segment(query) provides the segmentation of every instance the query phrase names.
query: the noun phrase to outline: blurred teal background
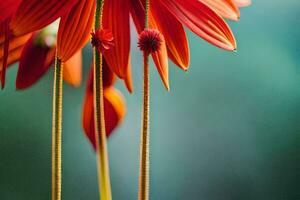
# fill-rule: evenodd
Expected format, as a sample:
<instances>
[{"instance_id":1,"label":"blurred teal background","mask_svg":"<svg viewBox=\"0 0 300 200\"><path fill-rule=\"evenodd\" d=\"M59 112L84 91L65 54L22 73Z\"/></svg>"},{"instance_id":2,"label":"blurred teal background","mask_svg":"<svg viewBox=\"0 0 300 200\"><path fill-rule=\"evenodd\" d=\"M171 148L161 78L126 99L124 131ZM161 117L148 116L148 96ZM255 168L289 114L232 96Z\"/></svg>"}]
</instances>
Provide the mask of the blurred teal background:
<instances>
[{"instance_id":1,"label":"blurred teal background","mask_svg":"<svg viewBox=\"0 0 300 200\"><path fill-rule=\"evenodd\" d=\"M238 42L238 53L232 53L223 51L212 46L188 32L191 52L191 69L186 73L171 64L170 69L171 92L166 92L153 65L151 73L151 199L162 200L300 200L300 28L299 24L300 4L299 0L262 0L253 2L251 7L243 9L241 20L237 23L230 23ZM8 70L7 87L0 94L0 200L39 200L50 199L50 163L52 91L52 69L40 82L27 91L15 91L14 84L16 73L16 66ZM63 200L98 199L95 155L82 130L81 121L81 110L85 84L76 89L65 84L64 88L63 133ZM137 39L132 39L132 59L135 90L133 95L128 94L122 84L118 83L126 98L128 111L124 122L109 140L109 148L113 196L117 200L129 200L136 199L138 186L139 144L142 82L141 55L135 48ZM87 72L91 61L91 52L88 47L85 51L85 72Z\"/></svg>"}]
</instances>

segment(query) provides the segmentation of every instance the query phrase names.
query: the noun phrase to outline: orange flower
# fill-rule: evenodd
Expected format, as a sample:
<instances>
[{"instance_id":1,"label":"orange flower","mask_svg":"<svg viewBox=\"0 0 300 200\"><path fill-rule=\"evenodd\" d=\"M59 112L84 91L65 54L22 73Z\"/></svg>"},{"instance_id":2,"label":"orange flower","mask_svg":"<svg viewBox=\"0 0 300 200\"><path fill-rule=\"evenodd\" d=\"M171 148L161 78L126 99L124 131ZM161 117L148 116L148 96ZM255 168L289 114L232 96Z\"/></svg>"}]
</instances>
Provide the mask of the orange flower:
<instances>
[{"instance_id":1,"label":"orange flower","mask_svg":"<svg viewBox=\"0 0 300 200\"><path fill-rule=\"evenodd\" d=\"M125 115L126 110L125 108L124 99L119 91L113 88L113 85L115 81L115 76L110 70L105 60L104 59L103 66L103 75L104 81L103 79L104 89L104 110L106 130L106 135L109 136L116 127L120 124L123 119ZM85 97L83 107L83 116L82 114L83 127L86 135L90 141L93 147L96 148L95 139L94 111L93 82L93 67L92 65L90 72L87 84Z\"/></svg>"},{"instance_id":2,"label":"orange flower","mask_svg":"<svg viewBox=\"0 0 300 200\"><path fill-rule=\"evenodd\" d=\"M14 3L10 0L0 3L0 9L3 5L7 9L2 18L1 39L0 61L2 64L4 59L5 33L6 21L9 21L9 42L8 65L20 58L20 63L16 83L17 89L25 89L35 83L49 68L54 60L56 43L50 46L44 41L36 41L45 36L43 32L38 32L33 35L29 34L21 37L16 36L32 32L44 27L61 16L57 40L57 55L64 63L64 77L65 81L75 86L79 85L81 81L81 48L86 44L90 37L95 9L95 0L72 0L67 2L55 0L48 1L44 0L19 0ZM217 13L226 18L238 20L240 14L237 6L244 6L250 3L250 0L177 0L152 0L150 7L150 28L159 30L162 34L159 51L152 53L153 58L165 86L169 90L168 67L168 57L178 66L186 71L189 64L189 51L187 38L183 26L184 25L201 37L214 45L227 50L234 50L236 46L234 36L226 23ZM104 5L103 28L111 31L114 39L114 46L110 45L111 50L103 52L108 65L112 71L125 81L127 88L132 91L130 56L130 35L129 16L132 16L136 27L139 33L143 30L144 22L144 3L140 0L107 0ZM0 65L0 73L4 74L5 69ZM28 10L35 10L28 14ZM31 62L34 56L35 61ZM13 42L18 40L21 42Z\"/></svg>"},{"instance_id":3,"label":"orange flower","mask_svg":"<svg viewBox=\"0 0 300 200\"><path fill-rule=\"evenodd\" d=\"M197 0L151 0L150 11L150 28L159 30L163 36L163 40L160 51L152 54L152 56L166 88L169 89L168 68L168 57L178 66L184 70L187 70L189 63L189 51L187 38L183 26L183 24L196 34L212 44L221 48L232 51L236 49L236 42L230 28L220 15L227 18L235 20L239 19L239 10L233 0L205 0L201 1ZM144 3L140 0L107 0L104 5L103 24L103 28L112 31L114 37L115 45L109 52L104 52L104 55L111 70L121 78L126 78L130 65L129 61L130 41L130 35L129 16L132 16L136 27L139 33L143 30L145 18L144 17Z\"/></svg>"},{"instance_id":4,"label":"orange flower","mask_svg":"<svg viewBox=\"0 0 300 200\"><path fill-rule=\"evenodd\" d=\"M46 26L54 21L58 18L64 15L73 7L78 0L70 0L66 1L56 0L18 0L14 1L10 0L0 1L0 6L1 10L5 10L3 14L0 18L1 28L0 33L2 38L4 38L3 48L3 58L2 65L0 73L0 77L2 88L4 87L5 83L5 77L8 58L10 40L15 37L21 36L38 30Z\"/></svg>"},{"instance_id":5,"label":"orange flower","mask_svg":"<svg viewBox=\"0 0 300 200\"><path fill-rule=\"evenodd\" d=\"M90 36L94 13L95 11L95 0L83 0L72 8L69 13L61 18L56 45L56 31L51 30L55 24L45 28L41 31L19 37L11 36L10 39L9 55L8 60L10 65L14 61L20 60L19 68L17 73L16 86L17 89L25 89L31 86L39 80L48 70L54 61L56 47L57 47L59 59L64 60L64 67L63 76L65 81L72 85L77 86L81 83L82 63L81 49L87 42ZM105 74L105 84L107 84L105 88L105 104L107 120L107 133L110 134L117 124L112 122L119 122L124 115L125 109L123 101L118 92L110 86L113 84L113 81L107 81L111 78L106 78L106 76L115 76L110 72ZM85 124L95 123L92 121L88 121L86 116L89 116L87 108L83 115L84 117L84 127L88 126ZM4 37L1 33L1 39L0 60L2 63L3 55L3 49ZM86 101L91 100L92 103L92 94L87 92L85 97ZM93 111L93 106L88 103L85 103L86 107ZM93 131L85 128L86 134L90 136ZM126 78L129 87L131 87L131 82ZM15 56L14 52L18 50L18 56Z\"/></svg>"}]
</instances>

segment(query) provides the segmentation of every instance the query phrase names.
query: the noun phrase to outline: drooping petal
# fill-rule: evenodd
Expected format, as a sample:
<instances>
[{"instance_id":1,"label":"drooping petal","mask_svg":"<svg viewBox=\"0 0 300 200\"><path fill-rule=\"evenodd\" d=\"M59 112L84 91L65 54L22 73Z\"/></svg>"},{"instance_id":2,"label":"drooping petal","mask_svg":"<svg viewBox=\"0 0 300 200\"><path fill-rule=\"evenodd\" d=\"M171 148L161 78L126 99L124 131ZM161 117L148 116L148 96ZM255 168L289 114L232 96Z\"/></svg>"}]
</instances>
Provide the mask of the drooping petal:
<instances>
[{"instance_id":1,"label":"drooping petal","mask_svg":"<svg viewBox=\"0 0 300 200\"><path fill-rule=\"evenodd\" d=\"M25 45L30 38L31 38L32 34L26 34L26 35L18 37L12 37L10 41L9 42L9 53L15 49L20 47L24 46L24 43ZM0 36L0 58L3 58L4 53L3 49L4 43L4 39L3 37L1 38ZM0 65L0 70L2 69L2 65Z\"/></svg>"},{"instance_id":2,"label":"drooping petal","mask_svg":"<svg viewBox=\"0 0 300 200\"><path fill-rule=\"evenodd\" d=\"M197 0L159 0L179 21L185 25L192 31L210 43L218 47L228 50L232 51L236 49L236 42L231 30L225 21L214 11L201 1Z\"/></svg>"},{"instance_id":3,"label":"drooping petal","mask_svg":"<svg viewBox=\"0 0 300 200\"><path fill-rule=\"evenodd\" d=\"M155 53L150 54L152 55L152 56L158 71L165 86L167 90L170 90L169 81L169 74L168 61L168 57L166 45L164 37L162 38L163 40L160 49ZM150 26L151 28L151 25Z\"/></svg>"},{"instance_id":4,"label":"drooping petal","mask_svg":"<svg viewBox=\"0 0 300 200\"><path fill-rule=\"evenodd\" d=\"M26 43L31 36L33 34L28 34L23 36L17 37L15 37L10 40L10 44L7 61L7 66L8 66L19 60L22 51L25 43ZM3 41L1 42L0 43L0 75L1 73L1 72L3 64ZM0 40L1 41L1 38Z\"/></svg>"},{"instance_id":5,"label":"drooping petal","mask_svg":"<svg viewBox=\"0 0 300 200\"><path fill-rule=\"evenodd\" d=\"M249 6L251 4L251 0L233 0L238 7L242 7Z\"/></svg>"},{"instance_id":6,"label":"drooping petal","mask_svg":"<svg viewBox=\"0 0 300 200\"><path fill-rule=\"evenodd\" d=\"M127 70L129 61L130 43L130 36L129 13L129 0L109 0L104 3L103 18L103 28L111 31L113 35L114 39L114 46L109 50L104 52L104 56L109 66L113 72L117 74L121 78L125 78L127 74Z\"/></svg>"},{"instance_id":7,"label":"drooping petal","mask_svg":"<svg viewBox=\"0 0 300 200\"><path fill-rule=\"evenodd\" d=\"M167 90L169 90L168 63L168 55L165 40L163 37L163 41L161 45L161 49L157 52L152 54L152 56L157 68L163 82ZM138 33L141 33L144 28L145 17L144 16L144 9L143 5L141 1L131 0L130 7L130 12L136 27ZM158 29L158 27L155 22L151 13L150 11L149 13L149 22L150 28L159 30Z\"/></svg>"},{"instance_id":8,"label":"drooping petal","mask_svg":"<svg viewBox=\"0 0 300 200\"><path fill-rule=\"evenodd\" d=\"M3 33L4 42L3 43L3 48L0 49L3 49L3 54L2 67L0 76L1 84L1 88L3 89L5 85L6 72L8 57L9 49L10 49L9 45L11 36L11 34L9 30L9 19L8 17L1 25L1 33Z\"/></svg>"},{"instance_id":9,"label":"drooping petal","mask_svg":"<svg viewBox=\"0 0 300 200\"><path fill-rule=\"evenodd\" d=\"M64 81L71 85L75 87L77 87L81 84L82 76L82 54L81 50L80 50L72 56L69 60L64 63L64 67L63 74Z\"/></svg>"},{"instance_id":10,"label":"drooping petal","mask_svg":"<svg viewBox=\"0 0 300 200\"><path fill-rule=\"evenodd\" d=\"M161 32L164 36L166 41L168 53L169 56L175 64L184 70L188 70L187 69L189 65L189 50L187 38L184 30L183 27L179 21L175 18L173 16L160 2L161 1L150 1L151 5L150 5L154 20L155 20L158 27Z\"/></svg>"},{"instance_id":11,"label":"drooping petal","mask_svg":"<svg viewBox=\"0 0 300 200\"><path fill-rule=\"evenodd\" d=\"M120 123L123 119L125 114L125 105L122 97L118 91L112 88L109 88L104 91L104 108L106 131L107 136L110 136L113 131ZM96 147L95 140L94 112L93 109L93 95L91 94L86 94L84 102L82 119L83 121L83 128L86 135L90 141L95 150Z\"/></svg>"},{"instance_id":12,"label":"drooping petal","mask_svg":"<svg viewBox=\"0 0 300 200\"><path fill-rule=\"evenodd\" d=\"M3 0L1 1L0 2L0 8L1 12L0 19L0 23L1 23L9 17L11 17L13 14L17 9L21 1L22 0Z\"/></svg>"},{"instance_id":13,"label":"drooping petal","mask_svg":"<svg viewBox=\"0 0 300 200\"><path fill-rule=\"evenodd\" d=\"M113 131L120 123L123 119L125 115L126 111L125 103L124 98L120 92L112 87L111 87L104 89L104 101L105 119L106 129L108 133L106 135L110 135Z\"/></svg>"},{"instance_id":14,"label":"drooping petal","mask_svg":"<svg viewBox=\"0 0 300 200\"><path fill-rule=\"evenodd\" d=\"M130 93L132 93L134 89L133 88L133 83L132 79L131 66L129 61L129 65L127 70L127 74L124 80L125 85L127 89Z\"/></svg>"},{"instance_id":15,"label":"drooping petal","mask_svg":"<svg viewBox=\"0 0 300 200\"><path fill-rule=\"evenodd\" d=\"M237 21L240 17L240 13L238 8L235 4L233 0L201 0L205 3L210 7L213 9L222 16L231 20L233 20Z\"/></svg>"},{"instance_id":16,"label":"drooping petal","mask_svg":"<svg viewBox=\"0 0 300 200\"><path fill-rule=\"evenodd\" d=\"M9 52L7 60L7 66L11 65L20 59L21 54L23 49L23 46L19 46L9 51ZM2 67L3 63L3 57L1 57L0 60L0 64ZM1 75L1 71L0 69L0 73Z\"/></svg>"},{"instance_id":17,"label":"drooping petal","mask_svg":"<svg viewBox=\"0 0 300 200\"><path fill-rule=\"evenodd\" d=\"M0 67L0 77L1 83L3 88L5 84L5 78L6 70L7 66L11 64L16 61L19 57L24 45L28 40L31 36L31 34L27 34L23 36L18 37L12 36L6 36L5 38L4 34L0 34L0 56L1 60ZM7 37L11 37L9 41ZM3 33L3 28L1 32ZM3 22L2 24L1 26L3 26Z\"/></svg>"},{"instance_id":18,"label":"drooping petal","mask_svg":"<svg viewBox=\"0 0 300 200\"><path fill-rule=\"evenodd\" d=\"M37 38L38 35L35 35L28 41L24 47L23 51L21 55L16 81L16 88L19 89L25 89L31 86L39 80L47 71L50 67L54 60L55 54L55 48L53 47L49 47L44 45L40 45L35 42Z\"/></svg>"},{"instance_id":19,"label":"drooping petal","mask_svg":"<svg viewBox=\"0 0 300 200\"><path fill-rule=\"evenodd\" d=\"M60 17L66 14L79 0L68 0L64 1L60 0L22 0L15 14L11 19L10 28L13 34L17 36L25 34L31 32L36 31L42 28L51 23Z\"/></svg>"},{"instance_id":20,"label":"drooping petal","mask_svg":"<svg viewBox=\"0 0 300 200\"><path fill-rule=\"evenodd\" d=\"M91 29L92 29L93 21L95 10L95 0L80 0L79 3L74 6L68 14L62 17L59 26L58 34L57 39L57 53L59 58L64 62L68 60L80 49L87 43L90 37Z\"/></svg>"},{"instance_id":21,"label":"drooping petal","mask_svg":"<svg viewBox=\"0 0 300 200\"><path fill-rule=\"evenodd\" d=\"M119 92L112 87L107 87L104 91L104 111L105 117L106 133L108 137L122 120L125 114L125 106L123 98ZM93 89L92 91L93 85L93 74L91 70L87 85L86 93L83 106L83 111L82 116L83 126L85 133L95 149L95 140L94 111L93 106L94 108ZM106 80L111 80L110 78ZM104 74L105 77L105 71Z\"/></svg>"}]
</instances>

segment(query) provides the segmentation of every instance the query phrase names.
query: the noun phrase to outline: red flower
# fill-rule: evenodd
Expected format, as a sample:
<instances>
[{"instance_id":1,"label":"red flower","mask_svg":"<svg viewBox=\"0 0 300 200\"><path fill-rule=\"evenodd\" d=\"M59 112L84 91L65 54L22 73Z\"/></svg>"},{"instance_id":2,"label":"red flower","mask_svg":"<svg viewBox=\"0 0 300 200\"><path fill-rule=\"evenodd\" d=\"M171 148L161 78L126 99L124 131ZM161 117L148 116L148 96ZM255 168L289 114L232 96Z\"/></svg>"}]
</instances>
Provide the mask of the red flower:
<instances>
[{"instance_id":1,"label":"red flower","mask_svg":"<svg viewBox=\"0 0 300 200\"><path fill-rule=\"evenodd\" d=\"M97 48L100 53L104 53L103 52L110 49L114 46L113 37L112 33L109 30L99 29L94 32L90 34L92 35L91 44L96 48Z\"/></svg>"},{"instance_id":2,"label":"red flower","mask_svg":"<svg viewBox=\"0 0 300 200\"><path fill-rule=\"evenodd\" d=\"M29 33L36 31L48 25L60 17L66 14L75 4L79 0L70 0L66 1L56 0L18 0L14 1L10 0L6 0L4 1L0 1L0 7L2 11L5 10L1 15L0 20L0 24L1 28L0 32L1 38L4 38L3 53L3 60L0 75L1 84L3 89L5 83L5 77L8 57L10 40L15 37L22 36Z\"/></svg>"}]
</instances>

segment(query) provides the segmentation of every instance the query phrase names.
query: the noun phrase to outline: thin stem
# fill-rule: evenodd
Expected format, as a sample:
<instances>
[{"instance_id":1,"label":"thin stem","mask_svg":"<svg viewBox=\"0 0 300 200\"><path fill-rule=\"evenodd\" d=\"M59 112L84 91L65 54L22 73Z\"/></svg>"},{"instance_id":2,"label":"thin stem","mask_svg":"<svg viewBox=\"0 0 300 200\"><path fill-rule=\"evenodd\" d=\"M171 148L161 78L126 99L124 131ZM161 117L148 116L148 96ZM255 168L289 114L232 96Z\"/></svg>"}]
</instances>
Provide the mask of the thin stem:
<instances>
[{"instance_id":1,"label":"thin stem","mask_svg":"<svg viewBox=\"0 0 300 200\"><path fill-rule=\"evenodd\" d=\"M148 28L149 24L149 12L150 4L150 0L145 0L145 28L144 26L145 29Z\"/></svg>"},{"instance_id":2,"label":"thin stem","mask_svg":"<svg viewBox=\"0 0 300 200\"><path fill-rule=\"evenodd\" d=\"M144 61L144 69L143 98L143 102L142 125L141 142L140 153L140 165L139 186L138 199L141 200L148 200L149 198L149 167L150 169L149 160L150 139L149 126L149 118L150 102L149 79L149 56L145 51L143 55ZM144 29L147 29L149 25L149 18L150 0L145 0L145 25Z\"/></svg>"},{"instance_id":3,"label":"thin stem","mask_svg":"<svg viewBox=\"0 0 300 200\"><path fill-rule=\"evenodd\" d=\"M140 169L139 186L139 190L138 199L141 200L148 200L149 198L149 138L150 140L149 133L149 114L150 106L149 101L150 103L149 78L149 69L148 64L149 60L149 56L144 53L144 78L143 99L142 128L140 156Z\"/></svg>"},{"instance_id":4,"label":"thin stem","mask_svg":"<svg viewBox=\"0 0 300 200\"><path fill-rule=\"evenodd\" d=\"M94 110L95 115L94 120L95 118L95 137L97 149L97 165L98 173L99 189L101 200L111 200L112 198L111 191L108 154L107 147L106 135L104 114L104 110L103 87L103 75L102 68L103 60L102 55L98 52L96 48L94 48L94 106L95 112ZM95 17L95 27L94 25L95 30L101 28L102 22L102 12L103 8L104 0L97 0L97 5Z\"/></svg>"},{"instance_id":5,"label":"thin stem","mask_svg":"<svg viewBox=\"0 0 300 200\"><path fill-rule=\"evenodd\" d=\"M62 119L62 98L63 84L62 86L63 80L63 67L61 62L56 56L55 63L54 81L53 92L53 108L52 131L52 200L61 200L61 145Z\"/></svg>"}]
</instances>

